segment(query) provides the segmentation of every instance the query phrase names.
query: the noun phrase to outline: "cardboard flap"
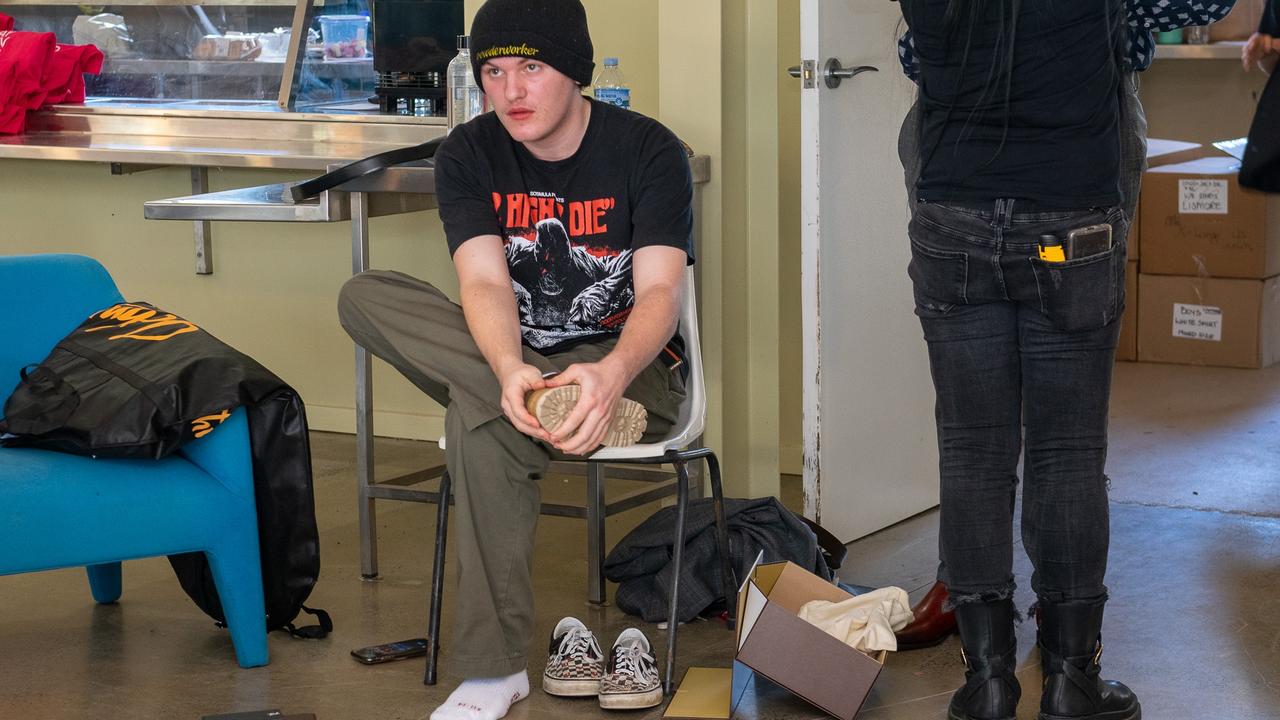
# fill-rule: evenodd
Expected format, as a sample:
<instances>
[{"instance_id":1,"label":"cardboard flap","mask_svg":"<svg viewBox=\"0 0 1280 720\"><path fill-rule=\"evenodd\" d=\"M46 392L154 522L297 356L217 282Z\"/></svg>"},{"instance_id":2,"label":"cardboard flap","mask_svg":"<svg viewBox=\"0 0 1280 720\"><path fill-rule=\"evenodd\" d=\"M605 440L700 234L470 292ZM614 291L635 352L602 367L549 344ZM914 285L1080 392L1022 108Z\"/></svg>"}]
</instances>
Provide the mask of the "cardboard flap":
<instances>
[{"instance_id":1,"label":"cardboard flap","mask_svg":"<svg viewBox=\"0 0 1280 720\"><path fill-rule=\"evenodd\" d=\"M792 563L787 563L773 589L769 594L769 601L795 614L807 603L814 600L825 600L835 603L846 601L852 597L847 592Z\"/></svg>"},{"instance_id":2,"label":"cardboard flap","mask_svg":"<svg viewBox=\"0 0 1280 720\"><path fill-rule=\"evenodd\" d=\"M1148 138L1146 155L1148 159L1156 159L1178 153L1182 153L1195 150L1202 146L1197 143L1155 138Z\"/></svg>"},{"instance_id":3,"label":"cardboard flap","mask_svg":"<svg viewBox=\"0 0 1280 720\"><path fill-rule=\"evenodd\" d=\"M733 670L729 668L709 668L693 667L688 670L675 695L664 713L662 718L686 720L727 720L730 716L731 690L733 678Z\"/></svg>"},{"instance_id":4,"label":"cardboard flap","mask_svg":"<svg viewBox=\"0 0 1280 720\"><path fill-rule=\"evenodd\" d=\"M746 575L738 591L737 604L737 611L735 616L738 620L735 638L735 645L739 647L743 636L742 630L743 624L742 619L745 615L745 606L749 588L753 582L756 570L763 560L763 549L757 555Z\"/></svg>"},{"instance_id":5,"label":"cardboard flap","mask_svg":"<svg viewBox=\"0 0 1280 720\"><path fill-rule=\"evenodd\" d=\"M737 647L739 650L750 635L752 629L767 605L769 600L754 582L749 582L745 593L740 597L744 605L744 611L738 618L738 630Z\"/></svg>"},{"instance_id":6,"label":"cardboard flap","mask_svg":"<svg viewBox=\"0 0 1280 720\"><path fill-rule=\"evenodd\" d=\"M782 574L791 563L787 562L781 563L772 563L760 565L754 569L753 580L760 588L764 594L770 595Z\"/></svg>"},{"instance_id":7,"label":"cardboard flap","mask_svg":"<svg viewBox=\"0 0 1280 720\"><path fill-rule=\"evenodd\" d=\"M1243 161L1245 152L1247 148L1248 141L1247 137L1230 140L1224 140L1213 143L1214 147L1230 156Z\"/></svg>"}]
</instances>

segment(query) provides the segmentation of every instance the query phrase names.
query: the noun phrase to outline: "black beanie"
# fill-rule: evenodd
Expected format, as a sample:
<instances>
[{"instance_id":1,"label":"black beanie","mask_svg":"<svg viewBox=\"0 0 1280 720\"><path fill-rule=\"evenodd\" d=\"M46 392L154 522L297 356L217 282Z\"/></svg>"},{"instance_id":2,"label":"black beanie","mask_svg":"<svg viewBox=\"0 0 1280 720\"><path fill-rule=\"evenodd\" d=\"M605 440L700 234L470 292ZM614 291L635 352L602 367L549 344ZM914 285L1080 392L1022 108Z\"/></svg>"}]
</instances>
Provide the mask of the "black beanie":
<instances>
[{"instance_id":1,"label":"black beanie","mask_svg":"<svg viewBox=\"0 0 1280 720\"><path fill-rule=\"evenodd\" d=\"M537 60L546 64L583 86L591 85L594 68L592 43L590 38L585 10L580 0L487 0L473 19L469 45L475 79L482 87L481 66L492 58L514 56Z\"/></svg>"}]
</instances>

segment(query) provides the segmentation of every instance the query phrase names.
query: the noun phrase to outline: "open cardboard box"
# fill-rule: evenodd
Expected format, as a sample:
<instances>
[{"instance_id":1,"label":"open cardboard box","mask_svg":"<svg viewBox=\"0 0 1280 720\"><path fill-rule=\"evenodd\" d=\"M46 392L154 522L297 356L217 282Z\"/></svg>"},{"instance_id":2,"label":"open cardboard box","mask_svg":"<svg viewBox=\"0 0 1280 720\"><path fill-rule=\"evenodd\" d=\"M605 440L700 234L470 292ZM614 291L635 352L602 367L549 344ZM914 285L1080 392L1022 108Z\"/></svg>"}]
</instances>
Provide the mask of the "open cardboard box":
<instances>
[{"instance_id":1,"label":"open cardboard box","mask_svg":"<svg viewBox=\"0 0 1280 720\"><path fill-rule=\"evenodd\" d=\"M790 562L754 565L739 593L735 664L732 669L690 668L663 717L725 720L734 716L754 675L765 678L834 717L847 720L855 719L881 670L888 652L880 651L873 657L845 644L797 616L803 605L816 599L839 603L853 596Z\"/></svg>"}]
</instances>

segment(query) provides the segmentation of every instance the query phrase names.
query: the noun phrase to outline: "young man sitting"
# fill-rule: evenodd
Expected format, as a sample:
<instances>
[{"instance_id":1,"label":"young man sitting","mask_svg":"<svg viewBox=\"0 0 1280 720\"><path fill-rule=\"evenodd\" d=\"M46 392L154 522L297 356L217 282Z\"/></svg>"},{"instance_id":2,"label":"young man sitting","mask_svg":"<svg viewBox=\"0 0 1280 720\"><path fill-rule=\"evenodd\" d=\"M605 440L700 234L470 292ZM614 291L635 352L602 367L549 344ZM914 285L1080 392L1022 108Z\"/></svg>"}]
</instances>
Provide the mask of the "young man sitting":
<instances>
[{"instance_id":1,"label":"young man sitting","mask_svg":"<svg viewBox=\"0 0 1280 720\"><path fill-rule=\"evenodd\" d=\"M497 720L529 692L526 655L533 636L532 556L540 499L538 480L555 452L584 457L603 444L618 445L663 436L677 419L684 392L677 324L686 265L692 262L692 184L686 153L674 135L655 120L583 97L595 67L585 11L578 0L487 0L475 17L471 37L473 69L494 111L454 129L436 155L436 185L441 218L459 279L460 307L426 282L392 270L363 272L344 285L339 302L340 322L356 342L395 367L423 391L446 407L446 461L456 488L459 586L449 668L467 680L432 715L433 720Z\"/></svg>"}]
</instances>

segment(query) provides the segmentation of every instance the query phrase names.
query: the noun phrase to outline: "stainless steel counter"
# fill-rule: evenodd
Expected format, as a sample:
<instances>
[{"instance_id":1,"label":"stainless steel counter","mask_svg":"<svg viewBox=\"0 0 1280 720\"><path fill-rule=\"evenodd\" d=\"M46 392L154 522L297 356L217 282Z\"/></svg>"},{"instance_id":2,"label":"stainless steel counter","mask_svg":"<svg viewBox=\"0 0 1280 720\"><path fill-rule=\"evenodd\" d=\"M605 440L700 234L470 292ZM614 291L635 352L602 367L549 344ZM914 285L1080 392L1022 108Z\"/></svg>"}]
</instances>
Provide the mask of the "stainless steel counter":
<instances>
[{"instance_id":1,"label":"stainless steel counter","mask_svg":"<svg viewBox=\"0 0 1280 720\"><path fill-rule=\"evenodd\" d=\"M26 134L0 137L0 158L33 159L149 165L175 165L205 167L248 167L321 171L336 163L349 162L390 149L421 143L445 133L444 119L378 114L365 102L318 105L293 112L281 110L275 102L228 102L92 99L84 105L55 106L30 115Z\"/></svg>"}]
</instances>

